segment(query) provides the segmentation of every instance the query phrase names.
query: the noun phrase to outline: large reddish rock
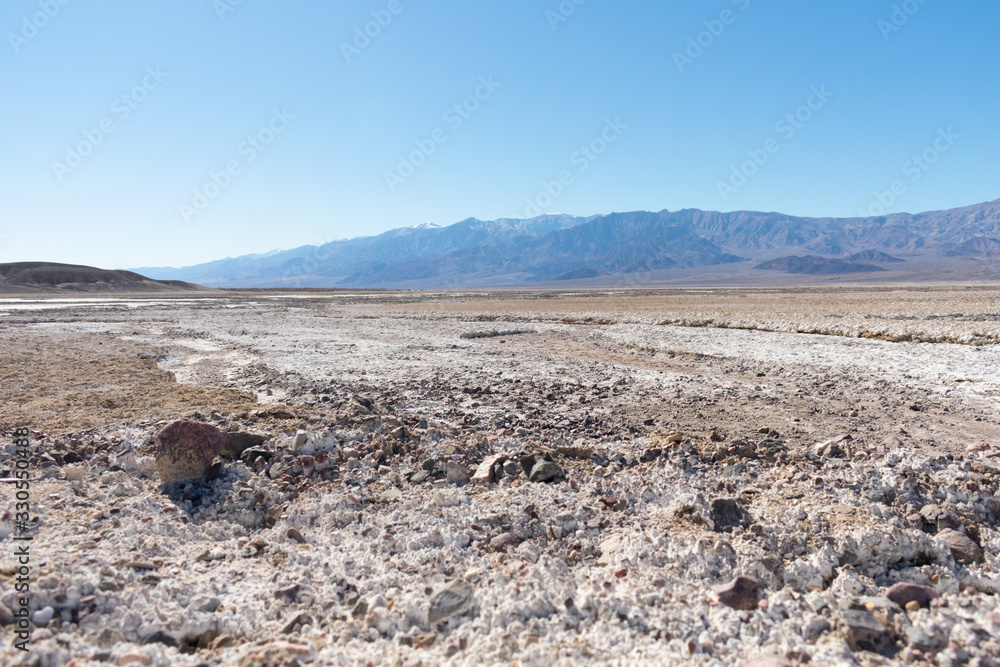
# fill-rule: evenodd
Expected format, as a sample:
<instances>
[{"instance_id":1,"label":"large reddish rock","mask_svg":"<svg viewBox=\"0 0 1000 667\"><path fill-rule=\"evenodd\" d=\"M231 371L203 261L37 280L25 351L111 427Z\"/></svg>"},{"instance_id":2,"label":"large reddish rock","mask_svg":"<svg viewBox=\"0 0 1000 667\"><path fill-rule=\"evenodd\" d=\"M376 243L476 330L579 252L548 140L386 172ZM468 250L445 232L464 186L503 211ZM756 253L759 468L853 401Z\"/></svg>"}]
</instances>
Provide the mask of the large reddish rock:
<instances>
[{"instance_id":1,"label":"large reddish rock","mask_svg":"<svg viewBox=\"0 0 1000 667\"><path fill-rule=\"evenodd\" d=\"M229 443L230 436L226 431L207 423L186 419L180 419L167 424L156 436L157 444L156 463L161 481L165 484L194 481L204 479L214 460Z\"/></svg>"}]
</instances>

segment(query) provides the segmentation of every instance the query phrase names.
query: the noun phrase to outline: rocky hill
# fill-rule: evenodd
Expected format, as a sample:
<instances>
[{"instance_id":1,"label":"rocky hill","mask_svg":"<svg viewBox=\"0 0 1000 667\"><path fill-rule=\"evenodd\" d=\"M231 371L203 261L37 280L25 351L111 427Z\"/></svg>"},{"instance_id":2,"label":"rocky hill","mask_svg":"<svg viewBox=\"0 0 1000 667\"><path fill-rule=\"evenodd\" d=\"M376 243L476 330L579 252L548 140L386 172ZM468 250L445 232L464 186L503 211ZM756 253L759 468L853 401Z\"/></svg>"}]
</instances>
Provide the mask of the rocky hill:
<instances>
[{"instance_id":1,"label":"rocky hill","mask_svg":"<svg viewBox=\"0 0 1000 667\"><path fill-rule=\"evenodd\" d=\"M0 294L105 293L161 293L206 290L201 286L177 280L155 280L131 271L117 270L106 270L88 266L43 262L0 263Z\"/></svg>"}]
</instances>

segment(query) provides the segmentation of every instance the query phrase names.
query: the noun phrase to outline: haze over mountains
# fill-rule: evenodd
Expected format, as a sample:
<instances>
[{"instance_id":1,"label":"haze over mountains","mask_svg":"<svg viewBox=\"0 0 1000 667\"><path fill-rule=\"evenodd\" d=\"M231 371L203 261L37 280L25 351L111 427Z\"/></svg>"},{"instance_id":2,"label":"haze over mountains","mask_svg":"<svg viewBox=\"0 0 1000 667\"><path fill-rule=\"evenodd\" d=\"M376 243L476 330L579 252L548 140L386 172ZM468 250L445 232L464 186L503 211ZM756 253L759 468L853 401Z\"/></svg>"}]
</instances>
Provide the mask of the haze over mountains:
<instances>
[{"instance_id":1,"label":"haze over mountains","mask_svg":"<svg viewBox=\"0 0 1000 667\"><path fill-rule=\"evenodd\" d=\"M226 259L182 268L146 267L133 270L157 279L182 280L215 287L396 287L429 288L533 284L575 280L596 281L651 272L668 280L671 275L712 275L755 268L792 273L821 275L878 274L901 269L909 263L925 272L946 265L949 273L974 273L996 269L1000 259L1000 205L999 201L942 211L863 218L804 218L775 213L741 211L726 213L695 210L616 213L586 217L551 214L530 219L466 220L444 227L426 225L392 230L379 235Z\"/></svg>"}]
</instances>

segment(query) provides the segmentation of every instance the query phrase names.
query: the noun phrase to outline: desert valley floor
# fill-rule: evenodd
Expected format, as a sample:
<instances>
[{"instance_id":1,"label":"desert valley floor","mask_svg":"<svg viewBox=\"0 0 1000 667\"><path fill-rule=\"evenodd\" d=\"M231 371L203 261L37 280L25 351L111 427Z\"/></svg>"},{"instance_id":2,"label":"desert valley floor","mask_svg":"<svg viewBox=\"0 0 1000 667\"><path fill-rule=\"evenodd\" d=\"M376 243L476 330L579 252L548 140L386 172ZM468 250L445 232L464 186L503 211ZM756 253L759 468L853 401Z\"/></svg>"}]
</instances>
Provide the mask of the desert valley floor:
<instances>
[{"instance_id":1,"label":"desert valley floor","mask_svg":"<svg viewBox=\"0 0 1000 667\"><path fill-rule=\"evenodd\" d=\"M863 288L442 292L227 293L165 297L0 298L0 448L5 477L11 473L14 427L31 428L33 637L28 655L14 648L14 485L0 484L0 618L4 664L268 665L599 665L998 664L1000 624L1000 287ZM183 417L210 422L233 436L216 478L200 483L161 488L153 438L168 421Z\"/></svg>"}]
</instances>

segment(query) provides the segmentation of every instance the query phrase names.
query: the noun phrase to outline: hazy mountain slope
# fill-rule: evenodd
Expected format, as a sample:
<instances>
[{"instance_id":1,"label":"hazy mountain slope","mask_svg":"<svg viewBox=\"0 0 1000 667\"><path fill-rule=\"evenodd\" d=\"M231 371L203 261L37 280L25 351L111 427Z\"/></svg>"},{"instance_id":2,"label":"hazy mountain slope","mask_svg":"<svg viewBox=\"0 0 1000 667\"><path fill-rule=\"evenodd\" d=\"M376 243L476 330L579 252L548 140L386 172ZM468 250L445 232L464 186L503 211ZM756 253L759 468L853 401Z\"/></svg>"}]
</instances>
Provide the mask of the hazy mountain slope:
<instances>
[{"instance_id":1,"label":"hazy mountain slope","mask_svg":"<svg viewBox=\"0 0 1000 667\"><path fill-rule=\"evenodd\" d=\"M900 263L906 261L883 252L875 250L866 250L854 254L846 258L846 261L860 263Z\"/></svg>"},{"instance_id":2,"label":"hazy mountain slope","mask_svg":"<svg viewBox=\"0 0 1000 667\"><path fill-rule=\"evenodd\" d=\"M335 278L372 270L373 266L399 262L418 257L437 257L465 248L505 242L520 236L533 236L583 223L585 218L563 215L548 215L528 220L506 219L486 222L470 218L446 227L420 226L390 230L377 236L334 241L318 246L307 246L260 255L243 256L177 269L166 267L144 267L137 269L159 277L195 280L214 285L239 282L245 284L271 284L276 280L308 276Z\"/></svg>"},{"instance_id":3,"label":"hazy mountain slope","mask_svg":"<svg viewBox=\"0 0 1000 667\"><path fill-rule=\"evenodd\" d=\"M811 256L792 256L775 259L757 265L753 268L760 270L773 270L796 274L821 275L834 275L883 271L884 269L873 264L857 263L809 255Z\"/></svg>"},{"instance_id":4,"label":"hazy mountain slope","mask_svg":"<svg viewBox=\"0 0 1000 667\"><path fill-rule=\"evenodd\" d=\"M516 237L505 243L469 247L430 261L415 259L396 264L386 263L348 277L343 284L354 286L402 282L407 280L464 275L477 278L496 276L525 281L547 280L569 272L588 269L604 274L630 273L682 266L699 266L731 262L740 260L698 235L690 225L672 219L669 212L658 213L638 212L598 216L582 224L533 237Z\"/></svg>"},{"instance_id":5,"label":"hazy mountain slope","mask_svg":"<svg viewBox=\"0 0 1000 667\"><path fill-rule=\"evenodd\" d=\"M999 201L944 211L865 218L803 218L772 212L739 211L727 213L697 210L615 213L584 218L558 214L525 220L507 219L484 221L470 218L446 227L422 226L392 230L379 235L217 261L180 269L143 269L154 277L190 280L216 286L293 286L347 287L408 285L439 286L506 284L548 280L569 275L594 276L714 266L746 260L764 262L781 257L810 255L856 263L871 256L873 262L886 262L881 253L898 258L927 257L989 259L1000 255L1000 205Z\"/></svg>"}]
</instances>

